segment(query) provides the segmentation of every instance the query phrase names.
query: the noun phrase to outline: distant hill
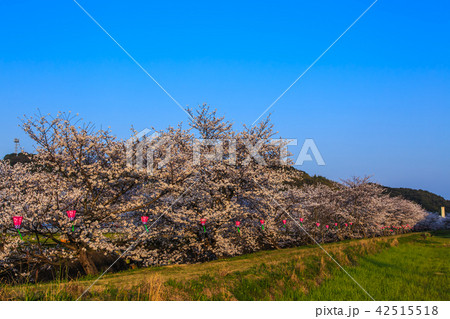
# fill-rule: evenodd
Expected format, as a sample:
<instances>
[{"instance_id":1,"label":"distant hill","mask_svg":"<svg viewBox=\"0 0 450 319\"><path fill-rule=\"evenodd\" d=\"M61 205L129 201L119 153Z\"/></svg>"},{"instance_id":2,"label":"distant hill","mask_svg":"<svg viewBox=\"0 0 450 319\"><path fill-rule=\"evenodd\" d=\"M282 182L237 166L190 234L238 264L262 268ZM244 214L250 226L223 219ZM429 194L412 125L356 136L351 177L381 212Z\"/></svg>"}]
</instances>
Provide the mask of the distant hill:
<instances>
[{"instance_id":1,"label":"distant hill","mask_svg":"<svg viewBox=\"0 0 450 319\"><path fill-rule=\"evenodd\" d=\"M316 185L321 184L325 185L329 187L333 187L337 184L336 182L319 175L316 175L312 176L305 172L297 169L293 167L290 167L289 169L291 173L290 175L291 179L290 181L286 181L285 183L291 186L300 188L307 185Z\"/></svg>"},{"instance_id":2,"label":"distant hill","mask_svg":"<svg viewBox=\"0 0 450 319\"><path fill-rule=\"evenodd\" d=\"M419 204L426 210L429 212L439 212L442 206L446 207L446 212L450 214L450 201L445 199L439 195L423 190L419 189L419 190L407 188L393 188L384 186L388 194L394 197L396 196L400 196L408 200L410 200Z\"/></svg>"},{"instance_id":3,"label":"distant hill","mask_svg":"<svg viewBox=\"0 0 450 319\"><path fill-rule=\"evenodd\" d=\"M15 165L17 163L27 163L31 162L31 157L32 159L33 154L19 153L13 153L5 155L4 160L9 162L11 165Z\"/></svg>"},{"instance_id":4,"label":"distant hill","mask_svg":"<svg viewBox=\"0 0 450 319\"><path fill-rule=\"evenodd\" d=\"M382 186L390 196L395 197L399 196L403 198L414 202L422 206L426 211L430 212L439 213L442 206L446 207L447 214L450 213L450 201L436 194L420 189L419 190L407 188L393 188L385 186ZM322 184L331 187L336 186L336 182L321 176L316 175L312 176L303 171L291 168L292 172L291 181L287 182L289 185L300 188L306 185L313 185Z\"/></svg>"}]
</instances>

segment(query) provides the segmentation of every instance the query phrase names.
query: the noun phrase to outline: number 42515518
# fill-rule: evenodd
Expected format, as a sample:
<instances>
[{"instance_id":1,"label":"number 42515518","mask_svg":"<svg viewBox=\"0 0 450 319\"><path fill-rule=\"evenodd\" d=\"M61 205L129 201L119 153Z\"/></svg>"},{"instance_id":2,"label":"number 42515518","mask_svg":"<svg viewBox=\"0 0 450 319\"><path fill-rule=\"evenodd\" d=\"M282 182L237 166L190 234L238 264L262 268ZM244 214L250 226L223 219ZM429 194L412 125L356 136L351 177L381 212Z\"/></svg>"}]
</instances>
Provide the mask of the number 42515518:
<instances>
[{"instance_id":1,"label":"number 42515518","mask_svg":"<svg viewBox=\"0 0 450 319\"><path fill-rule=\"evenodd\" d=\"M394 315L392 316L399 315L438 315L438 307L436 306L428 307L430 306L379 306L376 310L376 312L380 315Z\"/></svg>"}]
</instances>

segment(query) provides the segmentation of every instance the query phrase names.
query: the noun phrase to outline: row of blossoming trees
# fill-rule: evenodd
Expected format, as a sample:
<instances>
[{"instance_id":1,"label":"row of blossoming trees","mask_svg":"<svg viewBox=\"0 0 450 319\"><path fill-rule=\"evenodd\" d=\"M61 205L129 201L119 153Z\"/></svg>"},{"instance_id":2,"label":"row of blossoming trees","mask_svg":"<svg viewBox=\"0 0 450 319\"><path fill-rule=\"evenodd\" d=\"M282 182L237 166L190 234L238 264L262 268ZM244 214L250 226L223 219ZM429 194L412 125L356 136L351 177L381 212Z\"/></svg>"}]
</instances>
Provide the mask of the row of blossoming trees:
<instances>
[{"instance_id":1,"label":"row of blossoming trees","mask_svg":"<svg viewBox=\"0 0 450 319\"><path fill-rule=\"evenodd\" d=\"M367 179L354 179L328 187L323 185L299 187L291 186L291 178L301 179L302 173L279 160L285 145L271 142L275 134L269 118L250 128L244 126L243 131L236 131L231 124L204 105L195 111L189 110L193 118L187 130L180 126L159 132L159 139L135 139L131 145L119 140L108 131L95 129L92 125L80 123L76 116L60 113L55 119L47 116L23 119L23 128L38 146L32 164L16 164L0 163L0 272L1 276L34 275L43 269L80 264L85 274L95 274L100 270L93 256L104 255L115 258L126 252L124 257L142 266L183 262L196 262L255 251L311 243L381 235L408 230L424 217L425 213L420 206L399 198L392 198L383 193L381 188ZM23 216L21 228L22 240L14 228L13 216ZM141 222L142 215L148 217L148 233ZM72 221L65 212L76 210L76 219Z\"/></svg>"}]
</instances>

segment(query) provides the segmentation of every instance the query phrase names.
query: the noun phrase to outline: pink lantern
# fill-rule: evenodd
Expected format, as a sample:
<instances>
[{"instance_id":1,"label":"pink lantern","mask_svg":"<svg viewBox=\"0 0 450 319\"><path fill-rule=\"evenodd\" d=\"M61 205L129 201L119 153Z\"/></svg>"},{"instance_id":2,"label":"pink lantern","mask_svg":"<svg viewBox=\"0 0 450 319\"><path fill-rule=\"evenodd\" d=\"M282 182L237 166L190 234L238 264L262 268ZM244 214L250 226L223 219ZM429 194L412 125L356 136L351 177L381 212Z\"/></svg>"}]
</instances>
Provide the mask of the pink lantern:
<instances>
[{"instance_id":1,"label":"pink lantern","mask_svg":"<svg viewBox=\"0 0 450 319\"><path fill-rule=\"evenodd\" d=\"M67 211L66 212L68 217L70 221L74 221L76 216L76 210L69 210Z\"/></svg>"},{"instance_id":2,"label":"pink lantern","mask_svg":"<svg viewBox=\"0 0 450 319\"><path fill-rule=\"evenodd\" d=\"M334 223L336 230L338 229L338 223Z\"/></svg>"},{"instance_id":3,"label":"pink lantern","mask_svg":"<svg viewBox=\"0 0 450 319\"><path fill-rule=\"evenodd\" d=\"M262 219L261 218L260 222L262 230L264 230L264 224L266 222Z\"/></svg>"},{"instance_id":4,"label":"pink lantern","mask_svg":"<svg viewBox=\"0 0 450 319\"><path fill-rule=\"evenodd\" d=\"M286 228L286 226L287 220L282 220L283 224L283 227Z\"/></svg>"},{"instance_id":5,"label":"pink lantern","mask_svg":"<svg viewBox=\"0 0 450 319\"><path fill-rule=\"evenodd\" d=\"M68 210L67 212L66 210L67 215L69 219L69 220L73 222L75 220L76 214L76 210ZM74 231L74 225L72 225L72 231Z\"/></svg>"},{"instance_id":6,"label":"pink lantern","mask_svg":"<svg viewBox=\"0 0 450 319\"><path fill-rule=\"evenodd\" d=\"M21 225L23 220L23 217L21 216L14 216L13 219L14 226L17 230L19 234L21 239L23 240L22 236L20 232Z\"/></svg>"},{"instance_id":7,"label":"pink lantern","mask_svg":"<svg viewBox=\"0 0 450 319\"><path fill-rule=\"evenodd\" d=\"M145 228L148 233L149 231L147 227L147 223L149 219L149 217L147 216L141 216L141 220L144 225Z\"/></svg>"},{"instance_id":8,"label":"pink lantern","mask_svg":"<svg viewBox=\"0 0 450 319\"><path fill-rule=\"evenodd\" d=\"M345 227L348 227L348 224L346 222L345 225L344 223Z\"/></svg>"},{"instance_id":9,"label":"pink lantern","mask_svg":"<svg viewBox=\"0 0 450 319\"><path fill-rule=\"evenodd\" d=\"M21 228L22 220L23 222L23 217L21 216L14 216L13 219L14 226L16 229L20 229Z\"/></svg>"},{"instance_id":10,"label":"pink lantern","mask_svg":"<svg viewBox=\"0 0 450 319\"><path fill-rule=\"evenodd\" d=\"M240 221L236 221L235 224L239 233L240 233L240 228L239 227L240 225Z\"/></svg>"},{"instance_id":11,"label":"pink lantern","mask_svg":"<svg viewBox=\"0 0 450 319\"><path fill-rule=\"evenodd\" d=\"M205 224L206 224L206 220L207 219L203 218L199 220L201 221L200 222L203 227L204 233L206 233L206 229Z\"/></svg>"},{"instance_id":12,"label":"pink lantern","mask_svg":"<svg viewBox=\"0 0 450 319\"><path fill-rule=\"evenodd\" d=\"M326 229L328 230L329 229L329 225L325 225Z\"/></svg>"},{"instance_id":13,"label":"pink lantern","mask_svg":"<svg viewBox=\"0 0 450 319\"><path fill-rule=\"evenodd\" d=\"M320 227L320 223L316 223L316 226L319 227Z\"/></svg>"}]
</instances>

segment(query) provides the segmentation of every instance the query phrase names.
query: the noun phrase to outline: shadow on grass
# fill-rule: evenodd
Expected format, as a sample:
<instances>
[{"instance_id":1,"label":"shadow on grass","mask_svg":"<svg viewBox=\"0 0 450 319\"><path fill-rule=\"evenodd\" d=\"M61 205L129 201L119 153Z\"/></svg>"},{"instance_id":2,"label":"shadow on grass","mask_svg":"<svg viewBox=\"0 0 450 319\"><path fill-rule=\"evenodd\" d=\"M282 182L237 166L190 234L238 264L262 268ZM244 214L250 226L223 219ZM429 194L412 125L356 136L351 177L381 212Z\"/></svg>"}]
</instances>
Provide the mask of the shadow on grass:
<instances>
[{"instance_id":1,"label":"shadow on grass","mask_svg":"<svg viewBox=\"0 0 450 319\"><path fill-rule=\"evenodd\" d=\"M436 231L432 231L431 234L434 236L442 238L450 238L450 231L448 230L440 230Z\"/></svg>"}]
</instances>

